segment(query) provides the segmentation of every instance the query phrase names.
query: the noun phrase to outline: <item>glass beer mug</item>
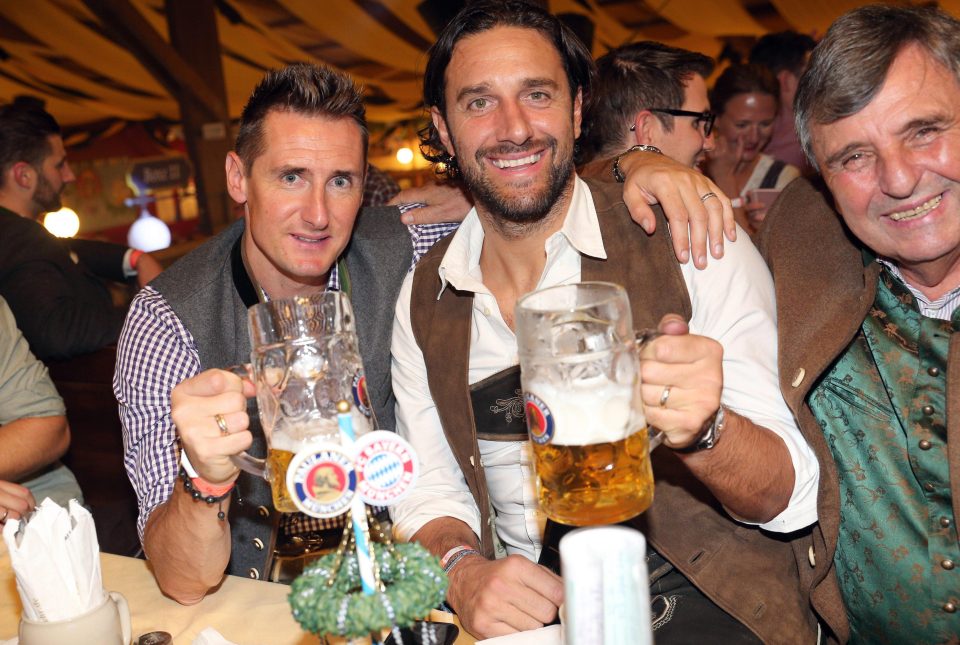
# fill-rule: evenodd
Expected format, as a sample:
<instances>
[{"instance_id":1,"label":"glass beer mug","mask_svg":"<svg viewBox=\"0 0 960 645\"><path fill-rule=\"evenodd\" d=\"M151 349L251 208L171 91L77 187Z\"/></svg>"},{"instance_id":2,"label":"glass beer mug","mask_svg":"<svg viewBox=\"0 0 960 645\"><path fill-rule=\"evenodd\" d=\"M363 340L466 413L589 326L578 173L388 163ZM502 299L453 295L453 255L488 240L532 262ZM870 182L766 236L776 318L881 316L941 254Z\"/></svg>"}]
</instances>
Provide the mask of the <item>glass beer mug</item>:
<instances>
[{"instance_id":1,"label":"glass beer mug","mask_svg":"<svg viewBox=\"0 0 960 645\"><path fill-rule=\"evenodd\" d=\"M517 301L516 328L527 424L535 458L539 502L547 517L567 525L613 524L643 513L652 502L654 486L649 451L659 443L659 435L649 438L640 394L639 355L628 298L623 288L613 283L594 282L556 286L531 293Z\"/></svg>"},{"instance_id":2,"label":"glass beer mug","mask_svg":"<svg viewBox=\"0 0 960 645\"><path fill-rule=\"evenodd\" d=\"M258 459L244 453L232 458L239 467L270 482L275 509L282 512L298 512L287 488L287 469L295 453L312 443L340 443L336 404L342 400L352 401L351 412L354 429L357 435L367 433L372 427L366 416L370 411L352 307L346 294L332 291L305 297L268 301L249 308L249 331L252 349L251 360L260 419L268 448L267 460Z\"/></svg>"}]
</instances>

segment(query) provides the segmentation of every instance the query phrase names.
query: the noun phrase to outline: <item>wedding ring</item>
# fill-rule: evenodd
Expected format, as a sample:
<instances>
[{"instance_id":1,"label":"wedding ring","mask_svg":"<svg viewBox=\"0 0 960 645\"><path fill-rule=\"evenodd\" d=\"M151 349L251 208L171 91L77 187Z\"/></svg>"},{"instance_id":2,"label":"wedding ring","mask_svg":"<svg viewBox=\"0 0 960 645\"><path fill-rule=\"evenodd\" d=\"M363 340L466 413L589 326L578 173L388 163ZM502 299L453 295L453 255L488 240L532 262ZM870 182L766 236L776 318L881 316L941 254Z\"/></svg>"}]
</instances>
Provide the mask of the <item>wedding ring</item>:
<instances>
[{"instance_id":1,"label":"wedding ring","mask_svg":"<svg viewBox=\"0 0 960 645\"><path fill-rule=\"evenodd\" d=\"M671 386L667 385L669 386L665 386L659 398L658 407L665 408L671 391Z\"/></svg>"},{"instance_id":2,"label":"wedding ring","mask_svg":"<svg viewBox=\"0 0 960 645\"><path fill-rule=\"evenodd\" d=\"M9 513L9 509L5 509L3 514L0 518L0 523L4 523Z\"/></svg>"},{"instance_id":3,"label":"wedding ring","mask_svg":"<svg viewBox=\"0 0 960 645\"><path fill-rule=\"evenodd\" d=\"M230 435L227 424L224 417L220 414L216 414L214 417L218 427L222 436L226 436Z\"/></svg>"},{"instance_id":4,"label":"wedding ring","mask_svg":"<svg viewBox=\"0 0 960 645\"><path fill-rule=\"evenodd\" d=\"M711 191L701 196L700 199L702 203L707 201L708 199L713 198L717 198L717 197L716 193Z\"/></svg>"}]
</instances>

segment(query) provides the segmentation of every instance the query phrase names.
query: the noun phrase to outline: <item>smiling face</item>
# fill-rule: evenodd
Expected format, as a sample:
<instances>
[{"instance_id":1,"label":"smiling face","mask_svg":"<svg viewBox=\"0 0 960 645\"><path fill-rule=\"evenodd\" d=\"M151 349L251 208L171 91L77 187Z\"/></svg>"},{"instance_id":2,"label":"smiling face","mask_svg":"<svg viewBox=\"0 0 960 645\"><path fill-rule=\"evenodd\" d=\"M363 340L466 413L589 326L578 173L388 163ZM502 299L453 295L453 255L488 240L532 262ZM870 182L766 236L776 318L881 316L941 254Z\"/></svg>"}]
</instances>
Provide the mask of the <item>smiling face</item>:
<instances>
[{"instance_id":1,"label":"smiling face","mask_svg":"<svg viewBox=\"0 0 960 645\"><path fill-rule=\"evenodd\" d=\"M227 159L228 187L233 198L245 205L246 228L243 245L246 260L254 278L271 298L289 297L324 289L332 267L348 243L361 201L365 166L364 146L360 128L352 118L329 118L286 111L270 111L263 121L264 150L247 170L234 152Z\"/></svg>"},{"instance_id":2,"label":"smiling face","mask_svg":"<svg viewBox=\"0 0 960 645\"><path fill-rule=\"evenodd\" d=\"M777 102L774 96L760 92L739 93L731 97L723 107L723 113L717 118L717 132L733 150L742 149L740 161L746 163L753 161L770 139L777 110Z\"/></svg>"},{"instance_id":3,"label":"smiling face","mask_svg":"<svg viewBox=\"0 0 960 645\"><path fill-rule=\"evenodd\" d=\"M710 137L704 136L704 124L698 119L688 116L672 116L673 128L668 132L658 119L654 120L653 145L657 147L667 156L689 167L696 167L708 152L713 149L713 132ZM710 107L705 80L700 74L693 74L684 85L684 101L679 109L701 113L709 111Z\"/></svg>"},{"instance_id":4,"label":"smiling face","mask_svg":"<svg viewBox=\"0 0 960 645\"><path fill-rule=\"evenodd\" d=\"M908 45L895 57L882 87L872 101L858 113L826 125L811 125L813 151L842 217L852 232L876 253L898 263L908 281L927 293L938 294L960 285L960 127L960 86L955 76L917 45Z\"/></svg>"},{"instance_id":5,"label":"smiling face","mask_svg":"<svg viewBox=\"0 0 960 645\"><path fill-rule=\"evenodd\" d=\"M552 213L565 214L572 188L574 140L580 135L580 91L573 98L560 56L553 44L537 30L512 27L496 27L464 38L457 42L445 74L446 115L433 108L432 117L445 147L456 156L465 183L476 201L478 210L498 220L521 224L540 221Z\"/></svg>"}]
</instances>

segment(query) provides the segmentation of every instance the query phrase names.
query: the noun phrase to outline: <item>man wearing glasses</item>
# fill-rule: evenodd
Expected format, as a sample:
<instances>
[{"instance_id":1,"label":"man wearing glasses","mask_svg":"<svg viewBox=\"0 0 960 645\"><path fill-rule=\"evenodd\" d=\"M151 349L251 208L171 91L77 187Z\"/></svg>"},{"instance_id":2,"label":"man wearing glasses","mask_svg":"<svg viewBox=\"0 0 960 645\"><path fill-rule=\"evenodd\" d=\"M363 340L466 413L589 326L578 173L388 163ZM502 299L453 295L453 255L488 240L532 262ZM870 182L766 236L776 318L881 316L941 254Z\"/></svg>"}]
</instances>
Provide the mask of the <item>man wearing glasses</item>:
<instances>
[{"instance_id":1,"label":"man wearing glasses","mask_svg":"<svg viewBox=\"0 0 960 645\"><path fill-rule=\"evenodd\" d=\"M712 133L716 115L710 111L705 79L712 73L715 64L711 58L701 54L648 41L628 45L612 50L597 60L598 79L595 105L586 119L583 141L587 158L601 160L610 159L634 147L650 151L654 149L686 166L696 167L713 145ZM591 166L583 174L589 175L603 166Z\"/></svg>"}]
</instances>

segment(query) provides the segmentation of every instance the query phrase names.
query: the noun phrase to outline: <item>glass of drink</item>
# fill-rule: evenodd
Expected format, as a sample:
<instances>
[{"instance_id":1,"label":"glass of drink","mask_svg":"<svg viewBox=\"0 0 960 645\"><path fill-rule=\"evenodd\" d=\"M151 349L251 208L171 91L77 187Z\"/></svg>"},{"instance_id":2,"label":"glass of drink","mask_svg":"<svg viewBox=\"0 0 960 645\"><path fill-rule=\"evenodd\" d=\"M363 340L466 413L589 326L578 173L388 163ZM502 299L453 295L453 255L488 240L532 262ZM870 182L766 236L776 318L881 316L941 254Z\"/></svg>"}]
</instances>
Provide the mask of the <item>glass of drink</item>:
<instances>
[{"instance_id":1,"label":"glass of drink","mask_svg":"<svg viewBox=\"0 0 960 645\"><path fill-rule=\"evenodd\" d=\"M336 404L342 400L350 401L353 426L359 436L372 428L366 414L369 408L352 307L346 293L329 291L312 296L270 301L252 306L249 311L249 330L252 350L251 359L260 419L268 448L267 460L261 460L244 453L233 458L240 468L266 479L271 483L274 506L280 512L295 512L299 510L294 503L287 486L287 469L294 455L311 444L340 443Z\"/></svg>"},{"instance_id":2,"label":"glass of drink","mask_svg":"<svg viewBox=\"0 0 960 645\"><path fill-rule=\"evenodd\" d=\"M652 502L654 486L648 451L652 449L640 396L639 355L627 294L621 286L610 283L593 282L557 286L537 291L519 299L516 309L516 329L528 430L534 452L540 505L548 517L560 523L577 526L618 523L645 511Z\"/></svg>"}]
</instances>

